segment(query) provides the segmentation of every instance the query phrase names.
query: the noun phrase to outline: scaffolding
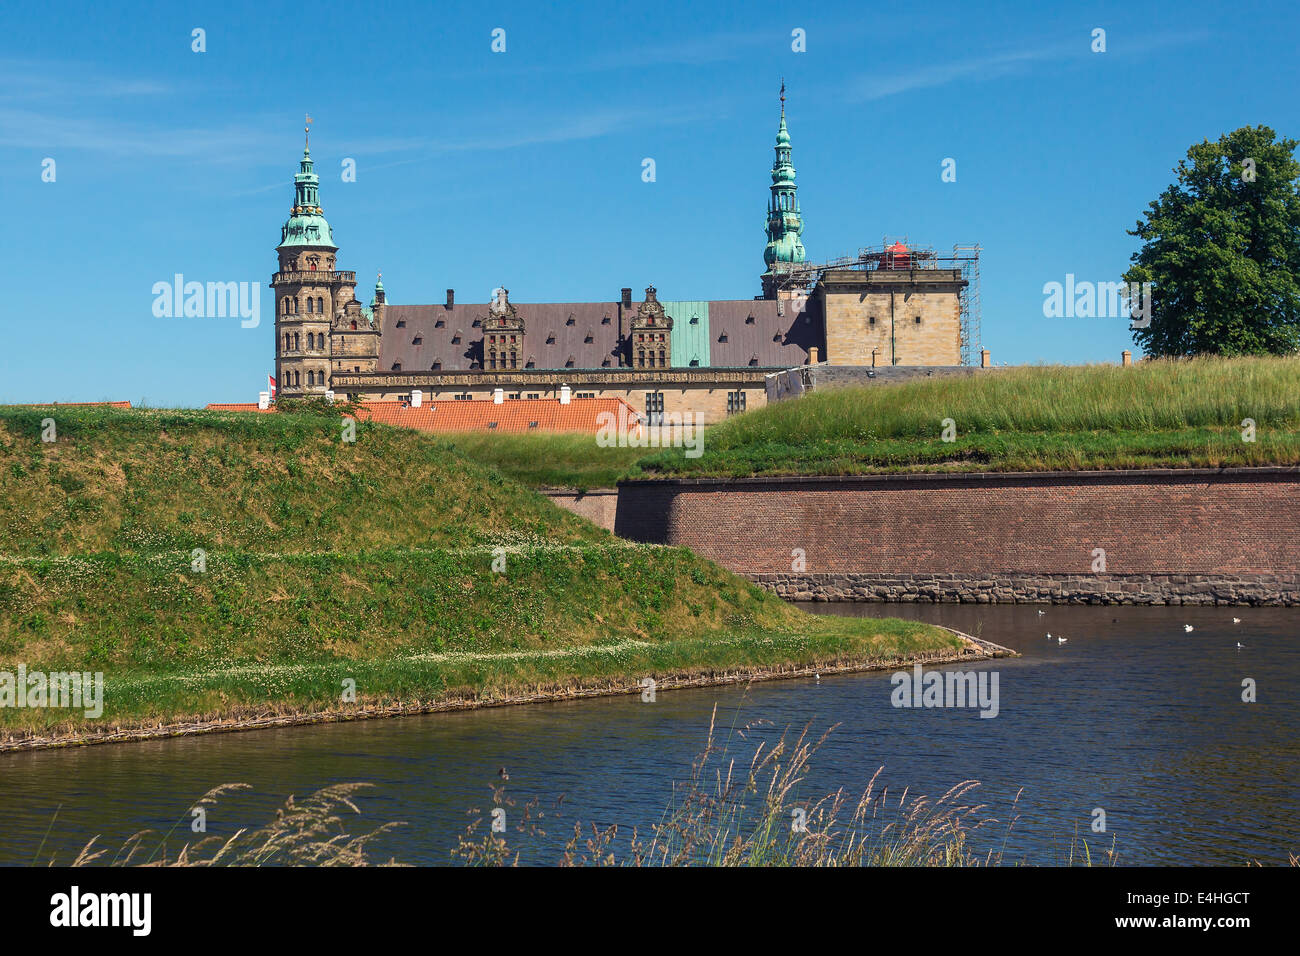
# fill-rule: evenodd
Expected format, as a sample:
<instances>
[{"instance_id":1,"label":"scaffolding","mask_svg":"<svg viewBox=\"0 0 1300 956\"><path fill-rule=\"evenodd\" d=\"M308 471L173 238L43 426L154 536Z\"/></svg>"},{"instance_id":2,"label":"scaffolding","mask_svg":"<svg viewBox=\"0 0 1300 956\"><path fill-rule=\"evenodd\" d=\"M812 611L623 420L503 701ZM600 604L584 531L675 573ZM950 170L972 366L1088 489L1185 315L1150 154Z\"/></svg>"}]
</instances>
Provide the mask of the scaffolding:
<instances>
[{"instance_id":1,"label":"scaffolding","mask_svg":"<svg viewBox=\"0 0 1300 956\"><path fill-rule=\"evenodd\" d=\"M961 364L965 366L979 363L981 347L980 243L954 244L951 255L940 256L932 247L911 244L907 236L893 237L884 236L879 246L862 247L856 254L843 256L819 263L774 263L771 268L779 311L783 292L801 291L810 295L825 272L850 270L867 271L889 270L908 271L939 269L959 271L964 283L959 294L961 342L960 349Z\"/></svg>"}]
</instances>

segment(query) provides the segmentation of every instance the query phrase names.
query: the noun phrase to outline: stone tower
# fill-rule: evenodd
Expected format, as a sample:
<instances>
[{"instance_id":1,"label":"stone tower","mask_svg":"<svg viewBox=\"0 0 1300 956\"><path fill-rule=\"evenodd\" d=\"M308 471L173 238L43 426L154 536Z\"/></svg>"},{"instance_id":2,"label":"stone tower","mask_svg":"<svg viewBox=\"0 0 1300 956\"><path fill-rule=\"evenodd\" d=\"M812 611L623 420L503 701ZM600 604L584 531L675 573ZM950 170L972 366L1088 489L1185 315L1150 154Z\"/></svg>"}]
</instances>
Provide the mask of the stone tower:
<instances>
[{"instance_id":1,"label":"stone tower","mask_svg":"<svg viewBox=\"0 0 1300 956\"><path fill-rule=\"evenodd\" d=\"M366 309L354 298L347 299L335 313L332 321L329 345L331 370L335 372L357 373L378 371L381 332L386 312L386 298L381 272L377 278L370 309Z\"/></svg>"},{"instance_id":2,"label":"stone tower","mask_svg":"<svg viewBox=\"0 0 1300 956\"><path fill-rule=\"evenodd\" d=\"M319 198L319 177L314 173L305 126L305 145L299 171L295 176L295 194L290 217L283 226L281 243L276 247L280 270L272 277L271 286L275 295L276 321L276 377L279 397L295 397L324 393L329 387L331 367L331 328L334 318L353 302L355 314L362 315L354 297L355 273L334 270L338 248L333 242L331 229L324 217Z\"/></svg>"},{"instance_id":3,"label":"stone tower","mask_svg":"<svg viewBox=\"0 0 1300 956\"><path fill-rule=\"evenodd\" d=\"M792 149L784 112L785 90L782 82L780 97L781 109L780 122L775 145L775 157L771 173L772 182L766 222L767 243L764 252L766 271L761 277L764 298L775 299L782 272L794 265L806 261L805 250L800 238L804 229L798 202L794 168L791 162Z\"/></svg>"},{"instance_id":4,"label":"stone tower","mask_svg":"<svg viewBox=\"0 0 1300 956\"><path fill-rule=\"evenodd\" d=\"M483 368L491 370L505 370L525 367L528 354L525 349L526 326L516 309L508 300L508 290L499 286L494 292L488 315L483 322Z\"/></svg>"}]
</instances>

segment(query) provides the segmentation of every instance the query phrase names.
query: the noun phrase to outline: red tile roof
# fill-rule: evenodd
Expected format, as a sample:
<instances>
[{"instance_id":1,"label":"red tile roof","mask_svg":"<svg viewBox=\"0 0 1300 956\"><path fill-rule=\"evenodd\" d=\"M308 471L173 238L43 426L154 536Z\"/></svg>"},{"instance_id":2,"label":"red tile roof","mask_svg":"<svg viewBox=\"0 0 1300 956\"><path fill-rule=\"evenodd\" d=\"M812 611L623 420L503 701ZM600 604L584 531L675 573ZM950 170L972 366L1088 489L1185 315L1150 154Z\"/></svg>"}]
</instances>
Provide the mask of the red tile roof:
<instances>
[{"instance_id":1,"label":"red tile roof","mask_svg":"<svg viewBox=\"0 0 1300 956\"><path fill-rule=\"evenodd\" d=\"M258 403L255 402L251 403L210 403L205 406L207 410L227 411L258 412L269 412L274 410L273 406L265 409L259 408Z\"/></svg>"},{"instance_id":2,"label":"red tile roof","mask_svg":"<svg viewBox=\"0 0 1300 956\"><path fill-rule=\"evenodd\" d=\"M572 398L567 405L553 399L508 399L500 404L484 399L427 401L419 407L395 401L361 403L357 412L358 419L431 432L478 432L490 430L504 432L552 431L595 434L602 427L601 413L612 413L622 432L642 424L642 416L622 398ZM274 411L274 407L260 410L257 403L209 403L207 410L266 412Z\"/></svg>"},{"instance_id":3,"label":"red tile roof","mask_svg":"<svg viewBox=\"0 0 1300 956\"><path fill-rule=\"evenodd\" d=\"M488 400L441 400L415 407L399 402L376 402L363 404L358 411L358 419L433 432L476 432L490 430L505 432L521 432L536 431L596 433L601 427L603 413L614 414L621 430L638 425L642 416L622 398L572 398L568 404L562 404L556 399L512 399L498 404Z\"/></svg>"}]
</instances>

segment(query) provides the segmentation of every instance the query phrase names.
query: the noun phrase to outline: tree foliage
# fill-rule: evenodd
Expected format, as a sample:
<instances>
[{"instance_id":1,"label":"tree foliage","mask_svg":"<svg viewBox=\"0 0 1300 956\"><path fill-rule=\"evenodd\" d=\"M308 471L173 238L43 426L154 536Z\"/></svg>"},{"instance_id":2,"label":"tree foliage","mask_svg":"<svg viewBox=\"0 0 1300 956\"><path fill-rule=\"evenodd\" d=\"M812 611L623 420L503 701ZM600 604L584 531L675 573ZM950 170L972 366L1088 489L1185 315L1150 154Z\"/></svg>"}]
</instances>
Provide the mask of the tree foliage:
<instances>
[{"instance_id":1,"label":"tree foliage","mask_svg":"<svg viewBox=\"0 0 1300 956\"><path fill-rule=\"evenodd\" d=\"M1272 128L1242 127L1217 139L1193 145L1174 171L1178 178L1150 206L1131 234L1144 241L1123 278L1128 282L1152 283L1154 305L1148 327L1134 329L1134 340L1146 353L1157 356L1287 354L1300 349L1300 165L1295 156L1296 140L1278 139Z\"/></svg>"}]
</instances>

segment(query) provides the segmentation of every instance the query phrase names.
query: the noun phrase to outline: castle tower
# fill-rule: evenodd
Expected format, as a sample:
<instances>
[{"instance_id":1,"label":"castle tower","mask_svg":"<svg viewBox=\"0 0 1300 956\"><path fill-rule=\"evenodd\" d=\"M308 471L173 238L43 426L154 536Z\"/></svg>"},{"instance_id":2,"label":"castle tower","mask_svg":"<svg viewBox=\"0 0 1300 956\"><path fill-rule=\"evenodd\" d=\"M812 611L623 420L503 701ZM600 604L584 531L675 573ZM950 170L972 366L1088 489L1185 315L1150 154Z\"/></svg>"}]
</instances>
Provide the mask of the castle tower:
<instances>
[{"instance_id":1,"label":"castle tower","mask_svg":"<svg viewBox=\"0 0 1300 956\"><path fill-rule=\"evenodd\" d=\"M493 299L489 306L489 314L483 322L482 368L497 371L525 367L528 353L525 349L526 326L514 305L509 302L507 289L499 287L493 291Z\"/></svg>"},{"instance_id":2,"label":"castle tower","mask_svg":"<svg viewBox=\"0 0 1300 956\"><path fill-rule=\"evenodd\" d=\"M774 299L783 272L787 272L792 265L805 262L806 256L801 237L803 226L798 202L794 168L791 162L792 149L784 112L785 90L783 81L780 95L781 105L781 117L775 145L775 158L772 168L766 230L768 240L764 252L766 271L761 277L764 298Z\"/></svg>"},{"instance_id":3,"label":"castle tower","mask_svg":"<svg viewBox=\"0 0 1300 956\"><path fill-rule=\"evenodd\" d=\"M334 270L338 247L333 243L332 230L323 215L319 197L319 177L315 174L307 137L309 126L304 126L305 144L299 171L295 176L295 194L290 216L282 228L282 240L276 248L280 269L271 279L276 311L276 380L280 397L299 397L311 394L322 394L329 388L331 365L330 333L332 321L354 297L355 273Z\"/></svg>"}]
</instances>

